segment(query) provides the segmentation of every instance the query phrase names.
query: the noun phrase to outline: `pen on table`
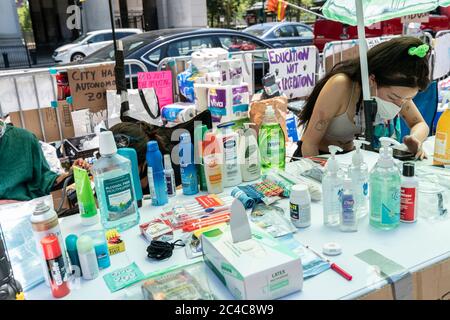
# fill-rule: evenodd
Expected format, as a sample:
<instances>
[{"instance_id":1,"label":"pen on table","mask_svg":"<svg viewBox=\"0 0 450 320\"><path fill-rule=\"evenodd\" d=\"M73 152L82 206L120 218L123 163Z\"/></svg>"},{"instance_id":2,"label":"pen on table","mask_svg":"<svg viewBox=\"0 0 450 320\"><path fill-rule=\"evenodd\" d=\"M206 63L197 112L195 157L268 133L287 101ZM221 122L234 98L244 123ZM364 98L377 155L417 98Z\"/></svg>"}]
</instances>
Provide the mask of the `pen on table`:
<instances>
[{"instance_id":1,"label":"pen on table","mask_svg":"<svg viewBox=\"0 0 450 320\"><path fill-rule=\"evenodd\" d=\"M331 269L340 275L347 280L350 281L352 280L352 275L351 275L336 264L332 262L328 259L323 256L310 247L308 246L305 247L310 250L319 257L330 264Z\"/></svg>"}]
</instances>

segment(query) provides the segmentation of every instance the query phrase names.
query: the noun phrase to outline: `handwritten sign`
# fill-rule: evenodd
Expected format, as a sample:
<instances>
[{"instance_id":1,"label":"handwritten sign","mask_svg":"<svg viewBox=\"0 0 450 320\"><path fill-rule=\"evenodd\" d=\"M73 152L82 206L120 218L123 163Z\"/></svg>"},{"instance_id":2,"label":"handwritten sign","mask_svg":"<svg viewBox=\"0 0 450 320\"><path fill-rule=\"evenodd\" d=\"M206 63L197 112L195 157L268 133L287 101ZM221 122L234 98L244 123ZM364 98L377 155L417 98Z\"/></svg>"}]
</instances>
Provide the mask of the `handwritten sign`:
<instances>
[{"instance_id":1,"label":"handwritten sign","mask_svg":"<svg viewBox=\"0 0 450 320\"><path fill-rule=\"evenodd\" d=\"M429 21L429 13L420 13L418 14L413 14L405 16L401 18L401 23L409 23L413 22L418 23L428 23Z\"/></svg>"},{"instance_id":2,"label":"handwritten sign","mask_svg":"<svg viewBox=\"0 0 450 320\"><path fill-rule=\"evenodd\" d=\"M267 50L270 67L270 72L275 74L281 91L290 99L300 97L308 96L315 85L316 61L317 49L314 47L298 47L294 48L271 49Z\"/></svg>"},{"instance_id":3,"label":"handwritten sign","mask_svg":"<svg viewBox=\"0 0 450 320\"><path fill-rule=\"evenodd\" d=\"M172 79L172 75L170 71L160 71L156 72L142 72L138 73L138 89L151 88L155 88L156 94L158 98L160 107L164 107L165 105L172 104L173 102Z\"/></svg>"},{"instance_id":4,"label":"handwritten sign","mask_svg":"<svg viewBox=\"0 0 450 320\"><path fill-rule=\"evenodd\" d=\"M85 68L69 69L68 72L69 84L73 101L74 110L77 110L89 108L91 112L97 112L100 110L106 109L107 105L106 96L106 91L115 89L115 84L114 65L104 65L104 66Z\"/></svg>"}]
</instances>

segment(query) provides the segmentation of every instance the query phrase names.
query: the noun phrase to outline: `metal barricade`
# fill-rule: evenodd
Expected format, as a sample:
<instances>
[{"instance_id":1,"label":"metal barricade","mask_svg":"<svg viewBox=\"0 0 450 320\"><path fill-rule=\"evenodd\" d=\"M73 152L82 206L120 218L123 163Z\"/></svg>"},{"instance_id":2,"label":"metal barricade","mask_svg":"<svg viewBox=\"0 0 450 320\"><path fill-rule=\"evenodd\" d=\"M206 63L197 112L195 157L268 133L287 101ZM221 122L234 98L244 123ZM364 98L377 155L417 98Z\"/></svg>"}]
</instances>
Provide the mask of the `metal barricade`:
<instances>
[{"instance_id":1,"label":"metal barricade","mask_svg":"<svg viewBox=\"0 0 450 320\"><path fill-rule=\"evenodd\" d=\"M256 73L262 78L269 70L269 62L267 53L269 49L258 49L260 50L229 52L229 54L234 58L240 58L243 62L245 56L249 56L251 61L252 75L252 90L251 94L254 94L257 88L262 89L262 84L257 82L255 77ZM191 56L180 56L178 57L171 57L163 59L159 64L157 68L158 71L165 70L169 70L173 72L173 79L175 79L177 75L184 71L188 68L188 63L191 59ZM320 76L320 71L321 65L319 52L317 49L316 54L316 66L315 70L316 78L316 83ZM178 85L175 80L174 87L174 101L180 101L180 94ZM273 48L276 49L290 49L288 48ZM244 62L243 67L246 68L247 66Z\"/></svg>"},{"instance_id":2,"label":"metal barricade","mask_svg":"<svg viewBox=\"0 0 450 320\"><path fill-rule=\"evenodd\" d=\"M0 94L0 118L6 117L9 112L2 106L6 102L11 103L11 100L15 100L17 107L20 117L21 127L26 129L26 125L23 114L24 110L23 102L21 98L21 94L23 89L18 84L18 79L25 77L32 81L32 88L31 92L26 92L26 95L31 95L33 101L35 101L35 105L31 105L27 104L26 109L29 110L37 109L39 117L39 125L45 141L46 141L46 134L41 113L41 109L51 107L53 101L57 101L58 94L57 91L56 79L48 70L55 70L58 72L64 72L72 69L94 67L105 65L114 65L114 61L97 63L73 65L50 68L34 69L25 69L0 72L0 84L4 79L12 80L14 92L10 95ZM132 71L132 67L136 66L144 72L149 71L143 62L131 58L130 60L125 60L125 67L128 68L128 75L130 76L129 87L133 90ZM63 136L59 113L55 109L60 139L63 140ZM51 92L43 87L51 82ZM42 99L40 93L49 93Z\"/></svg>"},{"instance_id":3,"label":"metal barricade","mask_svg":"<svg viewBox=\"0 0 450 320\"><path fill-rule=\"evenodd\" d=\"M449 76L450 76L450 30L444 30L436 33L435 38L435 63L433 71L433 80L441 80Z\"/></svg>"}]
</instances>

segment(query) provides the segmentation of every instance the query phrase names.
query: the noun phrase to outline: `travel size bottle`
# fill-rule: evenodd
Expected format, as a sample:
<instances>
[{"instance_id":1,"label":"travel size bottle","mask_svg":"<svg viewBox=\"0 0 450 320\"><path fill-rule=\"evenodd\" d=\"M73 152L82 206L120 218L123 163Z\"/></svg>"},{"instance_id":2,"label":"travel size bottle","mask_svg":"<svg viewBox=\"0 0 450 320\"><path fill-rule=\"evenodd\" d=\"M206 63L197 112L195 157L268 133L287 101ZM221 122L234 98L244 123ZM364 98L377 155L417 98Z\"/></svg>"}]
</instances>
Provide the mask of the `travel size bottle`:
<instances>
[{"instance_id":1,"label":"travel size bottle","mask_svg":"<svg viewBox=\"0 0 450 320\"><path fill-rule=\"evenodd\" d=\"M173 197L176 196L176 189L175 174L173 169L172 166L171 158L169 154L165 154L167 155L164 155L164 174L166 183L167 191L169 197Z\"/></svg>"},{"instance_id":2,"label":"travel size bottle","mask_svg":"<svg viewBox=\"0 0 450 320\"><path fill-rule=\"evenodd\" d=\"M191 137L189 133L183 133L180 137L179 151L180 161L180 170L182 183L183 193L185 195L193 195L199 192L198 184L197 173L194 161L194 150L193 145L191 141Z\"/></svg>"},{"instance_id":3,"label":"travel size bottle","mask_svg":"<svg viewBox=\"0 0 450 320\"><path fill-rule=\"evenodd\" d=\"M162 155L159 149L157 141L149 141L147 145L147 152L146 157L148 166L147 171L150 194L152 199L152 206L160 206L164 205L168 203L168 199L167 188L164 171Z\"/></svg>"},{"instance_id":4,"label":"travel size bottle","mask_svg":"<svg viewBox=\"0 0 450 320\"><path fill-rule=\"evenodd\" d=\"M249 127L255 124L249 123L244 123L244 132L240 139L239 148L239 156L240 160L239 162L241 167L242 179L245 182L253 181L259 179L261 176L261 160L260 153L256 136L255 131Z\"/></svg>"},{"instance_id":5,"label":"travel size bottle","mask_svg":"<svg viewBox=\"0 0 450 320\"><path fill-rule=\"evenodd\" d=\"M360 219L366 216L368 212L369 202L369 174L368 167L361 152L361 148L362 144L369 145L371 144L367 141L361 140L354 140L354 143L356 150L352 158L352 163L349 169L349 175L351 179L352 183L352 188L355 204L354 206L358 219Z\"/></svg>"}]
</instances>

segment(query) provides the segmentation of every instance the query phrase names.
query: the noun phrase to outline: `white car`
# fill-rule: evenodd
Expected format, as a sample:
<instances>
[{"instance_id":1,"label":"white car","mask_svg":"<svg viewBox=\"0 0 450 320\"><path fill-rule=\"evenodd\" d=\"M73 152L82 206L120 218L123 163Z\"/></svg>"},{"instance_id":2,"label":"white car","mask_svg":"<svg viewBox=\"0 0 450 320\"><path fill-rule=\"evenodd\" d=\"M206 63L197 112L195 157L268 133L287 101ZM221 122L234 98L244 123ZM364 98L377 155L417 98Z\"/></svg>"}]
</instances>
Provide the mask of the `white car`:
<instances>
[{"instance_id":1,"label":"white car","mask_svg":"<svg viewBox=\"0 0 450 320\"><path fill-rule=\"evenodd\" d=\"M57 48L53 54L53 58L56 63L69 63L73 61L80 61L92 53L112 43L112 30L100 30L96 31L90 32L82 36L73 42ZM128 36L142 33L141 29L116 29L116 38L120 39Z\"/></svg>"}]
</instances>

